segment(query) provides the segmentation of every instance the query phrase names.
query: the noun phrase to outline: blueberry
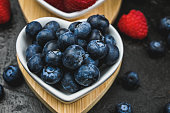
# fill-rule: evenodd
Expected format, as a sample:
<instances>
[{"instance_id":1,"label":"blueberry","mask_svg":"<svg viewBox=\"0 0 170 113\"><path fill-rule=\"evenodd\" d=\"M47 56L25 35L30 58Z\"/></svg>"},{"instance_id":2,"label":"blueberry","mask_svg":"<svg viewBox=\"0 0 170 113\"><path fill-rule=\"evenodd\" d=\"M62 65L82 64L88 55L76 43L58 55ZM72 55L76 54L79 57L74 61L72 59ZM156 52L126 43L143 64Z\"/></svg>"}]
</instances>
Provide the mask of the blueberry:
<instances>
[{"instance_id":1,"label":"blueberry","mask_svg":"<svg viewBox=\"0 0 170 113\"><path fill-rule=\"evenodd\" d=\"M45 61L48 65L59 66L62 64L62 52L59 50L55 50L57 51L50 51L46 54Z\"/></svg>"},{"instance_id":2,"label":"blueberry","mask_svg":"<svg viewBox=\"0 0 170 113\"><path fill-rule=\"evenodd\" d=\"M167 39L167 42L169 48L170 46L170 32Z\"/></svg>"},{"instance_id":3,"label":"blueberry","mask_svg":"<svg viewBox=\"0 0 170 113\"><path fill-rule=\"evenodd\" d=\"M54 34L60 27L59 23L55 21L51 21L47 23L44 27L45 29L49 29L53 31Z\"/></svg>"},{"instance_id":4,"label":"blueberry","mask_svg":"<svg viewBox=\"0 0 170 113\"><path fill-rule=\"evenodd\" d=\"M170 102L169 102L165 105L164 110L164 112L162 113L170 113Z\"/></svg>"},{"instance_id":5,"label":"blueberry","mask_svg":"<svg viewBox=\"0 0 170 113\"><path fill-rule=\"evenodd\" d=\"M34 55L42 52L42 47L37 44L33 44L29 46L26 50L26 59L27 61Z\"/></svg>"},{"instance_id":6,"label":"blueberry","mask_svg":"<svg viewBox=\"0 0 170 113\"><path fill-rule=\"evenodd\" d=\"M170 17L166 17L162 18L160 23L160 27L163 32L163 33L168 34L166 33L170 33Z\"/></svg>"},{"instance_id":7,"label":"blueberry","mask_svg":"<svg viewBox=\"0 0 170 113\"><path fill-rule=\"evenodd\" d=\"M75 36L81 39L87 39L87 38L91 31L91 25L87 22L83 22L79 24L78 25L74 30L74 32Z\"/></svg>"},{"instance_id":8,"label":"blueberry","mask_svg":"<svg viewBox=\"0 0 170 113\"><path fill-rule=\"evenodd\" d=\"M79 45L85 49L87 46L87 41L86 40L78 39L78 45Z\"/></svg>"},{"instance_id":9,"label":"blueberry","mask_svg":"<svg viewBox=\"0 0 170 113\"><path fill-rule=\"evenodd\" d=\"M32 21L32 22L27 24L26 29L26 34L28 37L35 38L38 33L42 28L41 24L40 23L36 21Z\"/></svg>"},{"instance_id":10,"label":"blueberry","mask_svg":"<svg viewBox=\"0 0 170 113\"><path fill-rule=\"evenodd\" d=\"M132 71L128 71L130 72L126 72L123 76L122 79L123 83L122 84L124 88L131 90L137 89L140 85L139 78L137 73Z\"/></svg>"},{"instance_id":11,"label":"blueberry","mask_svg":"<svg viewBox=\"0 0 170 113\"><path fill-rule=\"evenodd\" d=\"M43 68L44 64L43 57L41 54L36 54L30 58L27 63L28 68L31 72L35 73L35 74L40 72Z\"/></svg>"},{"instance_id":12,"label":"blueberry","mask_svg":"<svg viewBox=\"0 0 170 113\"><path fill-rule=\"evenodd\" d=\"M4 89L2 85L0 83L0 101L4 96Z\"/></svg>"},{"instance_id":13,"label":"blueberry","mask_svg":"<svg viewBox=\"0 0 170 113\"><path fill-rule=\"evenodd\" d=\"M54 34L51 30L47 29L44 29L38 33L36 38L36 42L37 41L39 45L44 46L48 41L53 40L55 39L55 35Z\"/></svg>"},{"instance_id":14,"label":"blueberry","mask_svg":"<svg viewBox=\"0 0 170 113\"><path fill-rule=\"evenodd\" d=\"M83 22L73 22L73 24L72 22L68 28L71 32L74 32L75 28L81 23Z\"/></svg>"},{"instance_id":15,"label":"blueberry","mask_svg":"<svg viewBox=\"0 0 170 113\"><path fill-rule=\"evenodd\" d=\"M61 81L61 85L64 89L65 90L69 92L70 93L74 93L78 91L79 89L80 91L80 86L78 85L74 79L74 75L70 72L66 72L64 75L64 76Z\"/></svg>"},{"instance_id":16,"label":"blueberry","mask_svg":"<svg viewBox=\"0 0 170 113\"><path fill-rule=\"evenodd\" d=\"M99 59L101 59L105 57L108 51L108 46L101 41L99 40L93 40L89 42L87 46L87 51L94 60Z\"/></svg>"},{"instance_id":17,"label":"blueberry","mask_svg":"<svg viewBox=\"0 0 170 113\"><path fill-rule=\"evenodd\" d=\"M116 113L132 113L132 109L130 104L126 103L122 102L124 103L121 103L117 104L116 109Z\"/></svg>"},{"instance_id":18,"label":"blueberry","mask_svg":"<svg viewBox=\"0 0 170 113\"><path fill-rule=\"evenodd\" d=\"M90 58L89 54L85 54L85 58L84 59L83 64L92 64L96 66L98 66L99 62L99 60L94 60L91 58Z\"/></svg>"},{"instance_id":19,"label":"blueberry","mask_svg":"<svg viewBox=\"0 0 170 113\"><path fill-rule=\"evenodd\" d=\"M150 56L154 58L159 57L161 57L165 55L165 47L163 42L161 41L151 41L149 45L148 51Z\"/></svg>"},{"instance_id":20,"label":"blueberry","mask_svg":"<svg viewBox=\"0 0 170 113\"><path fill-rule=\"evenodd\" d=\"M91 32L89 39L89 41L94 40L101 40L103 36L102 35L100 31L96 29L93 29Z\"/></svg>"},{"instance_id":21,"label":"blueberry","mask_svg":"<svg viewBox=\"0 0 170 113\"><path fill-rule=\"evenodd\" d=\"M69 31L70 32L67 32L61 35L60 36L58 39L59 49L61 50L65 50L68 46L72 45L77 44L77 39L73 33Z\"/></svg>"},{"instance_id":22,"label":"blueberry","mask_svg":"<svg viewBox=\"0 0 170 113\"><path fill-rule=\"evenodd\" d=\"M88 22L90 23L93 29L98 29L99 30L104 34L108 32L109 26L109 21L104 17L106 16L100 15L92 15L94 16L90 16L87 21Z\"/></svg>"},{"instance_id":23,"label":"blueberry","mask_svg":"<svg viewBox=\"0 0 170 113\"><path fill-rule=\"evenodd\" d=\"M95 65L91 64L86 64L88 65L82 65L77 71L74 75L75 79L77 83L83 86L89 86L96 82L99 78L100 76L100 71L99 70Z\"/></svg>"},{"instance_id":24,"label":"blueberry","mask_svg":"<svg viewBox=\"0 0 170 113\"><path fill-rule=\"evenodd\" d=\"M70 69L76 69L81 66L82 62L83 63L85 52L83 48L81 46L77 45L72 45L68 47L64 52L64 54L62 60L64 66Z\"/></svg>"},{"instance_id":25,"label":"blueberry","mask_svg":"<svg viewBox=\"0 0 170 113\"><path fill-rule=\"evenodd\" d=\"M104 36L104 42L107 44L116 45L116 42L114 38L112 38L114 37L108 34Z\"/></svg>"},{"instance_id":26,"label":"blueberry","mask_svg":"<svg viewBox=\"0 0 170 113\"><path fill-rule=\"evenodd\" d=\"M109 45L108 43L107 47L108 45L108 52L104 59L104 63L107 65L111 65L115 64L119 57L119 51L118 47L114 45Z\"/></svg>"},{"instance_id":27,"label":"blueberry","mask_svg":"<svg viewBox=\"0 0 170 113\"><path fill-rule=\"evenodd\" d=\"M53 51L58 49L58 44L56 40L52 40L48 42L47 42L44 47L43 50L43 54L46 55L49 51Z\"/></svg>"},{"instance_id":28,"label":"blueberry","mask_svg":"<svg viewBox=\"0 0 170 113\"><path fill-rule=\"evenodd\" d=\"M23 78L20 70L18 66L11 65L7 67L6 67L3 73L3 78L7 84L11 85L12 86L17 86L21 84L23 80L22 81Z\"/></svg>"},{"instance_id":29,"label":"blueberry","mask_svg":"<svg viewBox=\"0 0 170 113\"><path fill-rule=\"evenodd\" d=\"M46 66L45 68L44 66L42 73L41 74L41 78L45 83L50 84L55 84L59 82L63 76L61 69L57 67Z\"/></svg>"},{"instance_id":30,"label":"blueberry","mask_svg":"<svg viewBox=\"0 0 170 113\"><path fill-rule=\"evenodd\" d=\"M56 36L57 38L61 35L69 31L69 30L65 28L61 28L56 31Z\"/></svg>"}]
</instances>

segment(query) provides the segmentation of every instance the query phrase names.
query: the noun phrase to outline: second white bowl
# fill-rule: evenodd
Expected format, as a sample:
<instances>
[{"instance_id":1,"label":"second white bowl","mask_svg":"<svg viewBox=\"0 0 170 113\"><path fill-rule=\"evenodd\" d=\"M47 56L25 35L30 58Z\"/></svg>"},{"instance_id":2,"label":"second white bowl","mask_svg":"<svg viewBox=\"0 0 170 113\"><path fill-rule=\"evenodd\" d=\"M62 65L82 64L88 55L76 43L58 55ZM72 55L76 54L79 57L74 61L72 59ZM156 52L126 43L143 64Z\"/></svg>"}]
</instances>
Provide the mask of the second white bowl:
<instances>
[{"instance_id":1,"label":"second white bowl","mask_svg":"<svg viewBox=\"0 0 170 113\"><path fill-rule=\"evenodd\" d=\"M97 7L105 1L106 0L97 0L95 4L94 4L88 8L83 10L70 13L64 12L54 7L46 2L47 1L41 0L36 0L40 5L44 7L51 12L56 15L63 18L68 19L73 19L79 17L83 15L89 11Z\"/></svg>"}]
</instances>

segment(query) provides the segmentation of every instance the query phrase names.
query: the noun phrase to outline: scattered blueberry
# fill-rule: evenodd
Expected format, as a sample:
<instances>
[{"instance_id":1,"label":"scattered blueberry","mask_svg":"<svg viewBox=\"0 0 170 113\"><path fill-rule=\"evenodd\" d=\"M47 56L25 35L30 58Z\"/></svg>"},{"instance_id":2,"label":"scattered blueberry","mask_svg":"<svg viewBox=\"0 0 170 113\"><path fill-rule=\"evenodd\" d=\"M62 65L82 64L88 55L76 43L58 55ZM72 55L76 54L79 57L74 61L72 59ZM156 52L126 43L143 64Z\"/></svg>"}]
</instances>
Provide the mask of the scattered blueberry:
<instances>
[{"instance_id":1,"label":"scattered blueberry","mask_svg":"<svg viewBox=\"0 0 170 113\"><path fill-rule=\"evenodd\" d=\"M101 41L99 40L93 40L89 42L87 46L87 51L94 60L99 59L101 59L105 57L108 51L108 46Z\"/></svg>"},{"instance_id":2,"label":"scattered blueberry","mask_svg":"<svg viewBox=\"0 0 170 113\"><path fill-rule=\"evenodd\" d=\"M50 84L55 84L59 82L63 76L61 69L60 69L57 67L56 67L47 66L43 68L43 70L41 74L41 78L45 83Z\"/></svg>"},{"instance_id":3,"label":"scattered blueberry","mask_svg":"<svg viewBox=\"0 0 170 113\"><path fill-rule=\"evenodd\" d=\"M85 50L87 46L87 41L86 40L78 39L78 45L84 48Z\"/></svg>"},{"instance_id":4,"label":"scattered blueberry","mask_svg":"<svg viewBox=\"0 0 170 113\"><path fill-rule=\"evenodd\" d=\"M161 19L160 26L161 30L166 34L170 33L170 17L163 17L165 18Z\"/></svg>"},{"instance_id":5,"label":"scattered blueberry","mask_svg":"<svg viewBox=\"0 0 170 113\"><path fill-rule=\"evenodd\" d=\"M140 85L139 78L137 73L132 71L128 71L130 72L126 72L123 76L122 79L123 83L122 84L124 88L132 90L137 89Z\"/></svg>"},{"instance_id":6,"label":"scattered blueberry","mask_svg":"<svg viewBox=\"0 0 170 113\"><path fill-rule=\"evenodd\" d=\"M116 45L116 42L114 38L112 38L114 37L108 34L104 36L104 42L107 44Z\"/></svg>"},{"instance_id":7,"label":"scattered blueberry","mask_svg":"<svg viewBox=\"0 0 170 113\"><path fill-rule=\"evenodd\" d=\"M99 60L94 60L91 58L90 57L90 56L85 55L85 57L83 63L84 64L92 64L96 66L98 66L99 62Z\"/></svg>"},{"instance_id":8,"label":"scattered blueberry","mask_svg":"<svg viewBox=\"0 0 170 113\"><path fill-rule=\"evenodd\" d=\"M35 38L38 33L42 28L41 24L39 22L35 21L32 22L27 24L26 29L26 34L28 37Z\"/></svg>"},{"instance_id":9,"label":"scattered blueberry","mask_svg":"<svg viewBox=\"0 0 170 113\"><path fill-rule=\"evenodd\" d=\"M68 28L71 32L74 32L75 28L81 23L83 22L74 22L71 24L70 25Z\"/></svg>"},{"instance_id":10,"label":"scattered blueberry","mask_svg":"<svg viewBox=\"0 0 170 113\"><path fill-rule=\"evenodd\" d=\"M87 86L86 87L91 85L97 81L99 79L100 75L100 71L99 70L95 65L91 64L86 64L88 65L82 65L77 71L74 75L75 79L77 83L83 86Z\"/></svg>"},{"instance_id":11,"label":"scattered blueberry","mask_svg":"<svg viewBox=\"0 0 170 113\"><path fill-rule=\"evenodd\" d=\"M43 57L41 54L36 54L30 58L27 63L28 68L31 72L35 73L39 73L43 68L44 64Z\"/></svg>"},{"instance_id":12,"label":"scattered blueberry","mask_svg":"<svg viewBox=\"0 0 170 113\"><path fill-rule=\"evenodd\" d=\"M62 63L62 52L60 50L57 50L53 51L49 51L46 55L45 60L46 64L54 66L60 66Z\"/></svg>"},{"instance_id":13,"label":"scattered blueberry","mask_svg":"<svg viewBox=\"0 0 170 113\"><path fill-rule=\"evenodd\" d=\"M132 113L132 109L130 104L126 103L119 103L121 104L117 104L116 109L116 113Z\"/></svg>"},{"instance_id":14,"label":"scattered blueberry","mask_svg":"<svg viewBox=\"0 0 170 113\"><path fill-rule=\"evenodd\" d=\"M76 82L74 79L74 75L72 73L68 72L67 71L64 75L64 76L61 81L61 84L63 88L67 91L71 93L73 93L77 92L80 88L80 87Z\"/></svg>"},{"instance_id":15,"label":"scattered blueberry","mask_svg":"<svg viewBox=\"0 0 170 113\"><path fill-rule=\"evenodd\" d=\"M112 65L116 63L119 57L119 51L118 47L114 45L109 45L108 43L107 47L108 45L108 52L104 59L104 63L107 65Z\"/></svg>"},{"instance_id":16,"label":"scattered blueberry","mask_svg":"<svg viewBox=\"0 0 170 113\"><path fill-rule=\"evenodd\" d=\"M91 32L89 39L89 41L94 40L101 40L103 36L102 35L100 31L96 29L93 29Z\"/></svg>"},{"instance_id":17,"label":"scattered blueberry","mask_svg":"<svg viewBox=\"0 0 170 113\"><path fill-rule=\"evenodd\" d=\"M49 51L53 51L58 49L58 44L56 40L52 40L48 42L47 42L44 47L43 50L42 54L43 53L45 56Z\"/></svg>"},{"instance_id":18,"label":"scattered blueberry","mask_svg":"<svg viewBox=\"0 0 170 113\"><path fill-rule=\"evenodd\" d=\"M51 21L47 23L44 27L45 29L49 29L53 31L54 34L60 27L59 23L55 21Z\"/></svg>"},{"instance_id":19,"label":"scattered blueberry","mask_svg":"<svg viewBox=\"0 0 170 113\"><path fill-rule=\"evenodd\" d=\"M18 66L11 65L11 66L6 67L3 73L3 78L7 84L8 84L12 86L17 86L21 84L23 80L21 79L23 79L22 76L21 72Z\"/></svg>"},{"instance_id":20,"label":"scattered blueberry","mask_svg":"<svg viewBox=\"0 0 170 113\"><path fill-rule=\"evenodd\" d=\"M42 52L42 47L37 44L33 44L29 46L26 50L26 59L27 61L34 55Z\"/></svg>"},{"instance_id":21,"label":"scattered blueberry","mask_svg":"<svg viewBox=\"0 0 170 113\"><path fill-rule=\"evenodd\" d=\"M108 32L109 26L109 21L104 17L106 16L100 15L92 15L94 16L90 16L87 21L90 23L93 29L98 29L99 30L104 34Z\"/></svg>"},{"instance_id":22,"label":"scattered blueberry","mask_svg":"<svg viewBox=\"0 0 170 113\"><path fill-rule=\"evenodd\" d=\"M53 31L48 29L44 29L38 33L36 38L36 42L37 41L39 45L44 46L47 42L55 39L55 36L53 32L51 32Z\"/></svg>"},{"instance_id":23,"label":"scattered blueberry","mask_svg":"<svg viewBox=\"0 0 170 113\"><path fill-rule=\"evenodd\" d=\"M165 47L163 42L161 41L151 41L149 45L148 51L151 57L155 58L156 57L160 57L165 55Z\"/></svg>"},{"instance_id":24,"label":"scattered blueberry","mask_svg":"<svg viewBox=\"0 0 170 113\"><path fill-rule=\"evenodd\" d=\"M162 113L170 113L170 102L169 102L165 105L164 110L164 112Z\"/></svg>"},{"instance_id":25,"label":"scattered blueberry","mask_svg":"<svg viewBox=\"0 0 170 113\"><path fill-rule=\"evenodd\" d=\"M83 22L79 24L78 25L74 30L74 32L75 36L81 39L87 39L87 38L91 31L91 25L87 22L83 21L85 22Z\"/></svg>"},{"instance_id":26,"label":"scattered blueberry","mask_svg":"<svg viewBox=\"0 0 170 113\"><path fill-rule=\"evenodd\" d=\"M62 60L64 66L70 69L76 69L81 66L82 62L83 63L85 52L83 48L81 46L77 45L72 45L68 47L64 52L64 54Z\"/></svg>"},{"instance_id":27,"label":"scattered blueberry","mask_svg":"<svg viewBox=\"0 0 170 113\"><path fill-rule=\"evenodd\" d=\"M2 85L0 83L0 101L4 96L4 89Z\"/></svg>"},{"instance_id":28,"label":"scattered blueberry","mask_svg":"<svg viewBox=\"0 0 170 113\"><path fill-rule=\"evenodd\" d=\"M57 38L61 35L69 31L69 30L65 28L61 28L57 30L56 35Z\"/></svg>"},{"instance_id":29,"label":"scattered blueberry","mask_svg":"<svg viewBox=\"0 0 170 113\"><path fill-rule=\"evenodd\" d=\"M72 32L68 31L70 32L67 32L61 35L60 36L58 39L59 49L61 50L65 50L68 46L72 45L77 44L77 37L75 37L75 36Z\"/></svg>"}]
</instances>

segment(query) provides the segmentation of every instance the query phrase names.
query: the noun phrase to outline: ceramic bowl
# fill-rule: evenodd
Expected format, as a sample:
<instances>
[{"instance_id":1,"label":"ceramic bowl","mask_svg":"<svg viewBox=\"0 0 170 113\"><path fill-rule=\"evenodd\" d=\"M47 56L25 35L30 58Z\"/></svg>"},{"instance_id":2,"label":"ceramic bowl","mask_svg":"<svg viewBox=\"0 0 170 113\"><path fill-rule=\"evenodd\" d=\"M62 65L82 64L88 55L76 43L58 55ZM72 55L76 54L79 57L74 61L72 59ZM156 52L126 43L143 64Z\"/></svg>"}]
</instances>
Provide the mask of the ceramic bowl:
<instances>
[{"instance_id":1,"label":"ceramic bowl","mask_svg":"<svg viewBox=\"0 0 170 113\"><path fill-rule=\"evenodd\" d=\"M67 13L60 10L47 3L46 1L42 0L36 0L40 5L44 7L51 12L56 15L63 18L68 19L72 19L77 18L83 15L93 9L97 7L105 1L106 0L97 0L95 4L94 4L88 8L83 10L70 13Z\"/></svg>"},{"instance_id":2,"label":"ceramic bowl","mask_svg":"<svg viewBox=\"0 0 170 113\"><path fill-rule=\"evenodd\" d=\"M99 86L109 78L116 70L120 64L122 60L123 56L123 44L120 36L116 30L111 24L109 27L109 31L111 35L115 38L117 45L118 49L119 47L120 55L118 61L113 65L102 70L101 72L101 76L99 80L95 83L90 86L83 89L75 93L71 94L67 93L61 89L56 89L42 81L38 76L31 72L29 70L27 66L26 57L26 55L25 55L27 47L31 44L31 40L29 40L26 36L25 29L26 27L23 28L19 34L18 39L17 37L16 48L17 54L20 61L23 66L30 76L40 85L47 91L55 97L66 103L68 102L69 103L74 101L80 98L91 91ZM58 18L50 17L42 17L44 18L40 18L36 20L34 20L40 22L43 27L47 22L48 22L53 20L58 22L62 28L68 28L68 27L71 23L71 22L63 20ZM84 20L78 20L81 21L86 21Z\"/></svg>"}]
</instances>

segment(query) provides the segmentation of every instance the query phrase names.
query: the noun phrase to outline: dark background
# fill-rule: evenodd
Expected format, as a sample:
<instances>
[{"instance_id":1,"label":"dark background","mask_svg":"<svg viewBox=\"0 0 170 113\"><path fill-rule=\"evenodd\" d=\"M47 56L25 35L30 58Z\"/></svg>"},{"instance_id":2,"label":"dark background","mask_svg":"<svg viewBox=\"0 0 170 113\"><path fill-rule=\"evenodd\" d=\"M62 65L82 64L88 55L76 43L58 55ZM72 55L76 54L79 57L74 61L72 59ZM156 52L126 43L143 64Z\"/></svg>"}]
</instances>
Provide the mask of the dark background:
<instances>
[{"instance_id":1,"label":"dark background","mask_svg":"<svg viewBox=\"0 0 170 113\"><path fill-rule=\"evenodd\" d=\"M88 113L109 113L113 112L117 103L123 102L127 102L132 105L134 113L162 113L162 111L164 104L170 101L170 52L168 51L166 52L166 56L159 59L151 59L148 55L147 50L147 43L152 40L165 40L166 37L160 34L159 25L160 19L166 16L170 16L170 0L123 0L122 6L119 14L113 26L117 28L117 23L119 19L122 14L127 13L132 9L137 9L142 11L145 15L147 19L149 27L149 31L147 39L140 41L133 40L127 37L120 33L122 37L124 44L125 53L124 54L123 64L119 74L116 80L113 84L109 90L104 96ZM19 113L50 113L50 111L42 104L25 83L21 86L16 88L11 87L6 84L0 75L0 82L4 87L6 95L4 99L0 101L0 113L12 113L10 112ZM26 24L17 0L11 0L11 5L12 17L10 22L6 25L0 26L0 72L2 76L4 67L8 66L12 64L17 64L16 59L15 43L18 35L20 31ZM141 84L140 88L134 91L128 91L122 88L119 79L123 74L129 70L136 71L139 75Z\"/></svg>"}]
</instances>

